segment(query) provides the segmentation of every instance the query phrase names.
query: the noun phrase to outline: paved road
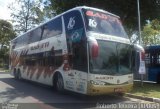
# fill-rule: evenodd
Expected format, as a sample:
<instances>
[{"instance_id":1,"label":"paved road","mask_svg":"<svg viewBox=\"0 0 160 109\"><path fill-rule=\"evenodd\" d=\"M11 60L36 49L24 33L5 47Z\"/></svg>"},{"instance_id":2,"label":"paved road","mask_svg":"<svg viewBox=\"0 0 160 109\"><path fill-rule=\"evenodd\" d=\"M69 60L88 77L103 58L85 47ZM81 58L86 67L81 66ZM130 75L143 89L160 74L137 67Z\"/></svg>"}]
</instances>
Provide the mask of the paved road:
<instances>
[{"instance_id":1,"label":"paved road","mask_svg":"<svg viewBox=\"0 0 160 109\"><path fill-rule=\"evenodd\" d=\"M20 80L15 80L10 74L2 73L0 73L0 109L10 109L4 107L14 107L14 109L33 109L45 109L51 109L56 108L67 109L65 108L72 109L70 108L75 109L81 108L82 109L101 108L101 106L105 106L107 109L120 107L123 109L125 105L126 107L125 109L129 108L132 109L131 107L141 106L141 108L145 106L151 106L155 109L157 105L155 104L149 104L152 102L147 102L142 100L134 99L123 97L114 96L112 95L104 96L88 97L80 95L75 93L67 92L64 94L60 94L52 89L51 87L46 86L27 81L23 80L19 81Z\"/></svg>"}]
</instances>

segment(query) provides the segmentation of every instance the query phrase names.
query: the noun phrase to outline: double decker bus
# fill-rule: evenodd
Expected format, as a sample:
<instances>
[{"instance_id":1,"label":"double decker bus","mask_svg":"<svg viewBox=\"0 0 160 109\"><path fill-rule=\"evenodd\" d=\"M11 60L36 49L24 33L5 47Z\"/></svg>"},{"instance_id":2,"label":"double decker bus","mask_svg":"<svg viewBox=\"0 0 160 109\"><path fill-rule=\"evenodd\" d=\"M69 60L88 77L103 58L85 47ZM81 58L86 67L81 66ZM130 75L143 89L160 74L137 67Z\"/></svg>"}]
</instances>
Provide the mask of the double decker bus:
<instances>
[{"instance_id":1,"label":"double decker bus","mask_svg":"<svg viewBox=\"0 0 160 109\"><path fill-rule=\"evenodd\" d=\"M18 79L25 79L37 82L48 85L53 86L59 91L69 90L75 92L88 95L96 95L112 93L123 93L127 92L131 90L133 85L132 54L133 48L127 35L123 27L119 17L106 11L94 8L83 6L77 7L67 11L57 16L45 23L27 32L22 35L17 37L11 41L10 46L10 68L13 76Z\"/></svg>"}]
</instances>

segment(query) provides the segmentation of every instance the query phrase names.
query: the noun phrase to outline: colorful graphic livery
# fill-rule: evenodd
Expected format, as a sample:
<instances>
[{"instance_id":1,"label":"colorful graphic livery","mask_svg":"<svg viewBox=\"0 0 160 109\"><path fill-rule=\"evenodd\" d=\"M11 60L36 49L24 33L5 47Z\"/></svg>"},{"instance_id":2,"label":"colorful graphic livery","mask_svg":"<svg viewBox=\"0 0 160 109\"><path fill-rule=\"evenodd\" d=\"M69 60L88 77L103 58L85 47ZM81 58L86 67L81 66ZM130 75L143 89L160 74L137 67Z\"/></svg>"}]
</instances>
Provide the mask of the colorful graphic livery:
<instances>
[{"instance_id":1,"label":"colorful graphic livery","mask_svg":"<svg viewBox=\"0 0 160 109\"><path fill-rule=\"evenodd\" d=\"M132 89L133 83L133 67L132 69L133 54L132 56L133 47L130 43L130 41L124 30L119 17L103 10L82 6L84 7L77 7L70 10L59 15L47 22L27 32L22 35L17 37L11 41L10 46L10 67L11 71L15 78L19 79L23 78L29 80L53 86L59 91L68 90L84 94L91 95L96 95L112 93L124 93Z\"/></svg>"}]
</instances>

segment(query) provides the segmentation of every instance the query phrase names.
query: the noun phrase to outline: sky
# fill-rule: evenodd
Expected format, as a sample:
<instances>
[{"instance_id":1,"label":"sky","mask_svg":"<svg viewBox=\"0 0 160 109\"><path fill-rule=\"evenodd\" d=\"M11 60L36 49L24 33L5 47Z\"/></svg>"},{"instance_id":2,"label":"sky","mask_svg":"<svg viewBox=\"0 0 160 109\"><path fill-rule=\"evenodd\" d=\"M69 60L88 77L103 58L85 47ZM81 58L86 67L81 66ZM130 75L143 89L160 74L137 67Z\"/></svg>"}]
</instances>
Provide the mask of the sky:
<instances>
[{"instance_id":1,"label":"sky","mask_svg":"<svg viewBox=\"0 0 160 109\"><path fill-rule=\"evenodd\" d=\"M0 19L9 20L11 19L10 14L10 10L7 8L9 4L10 4L16 0L0 0Z\"/></svg>"}]
</instances>

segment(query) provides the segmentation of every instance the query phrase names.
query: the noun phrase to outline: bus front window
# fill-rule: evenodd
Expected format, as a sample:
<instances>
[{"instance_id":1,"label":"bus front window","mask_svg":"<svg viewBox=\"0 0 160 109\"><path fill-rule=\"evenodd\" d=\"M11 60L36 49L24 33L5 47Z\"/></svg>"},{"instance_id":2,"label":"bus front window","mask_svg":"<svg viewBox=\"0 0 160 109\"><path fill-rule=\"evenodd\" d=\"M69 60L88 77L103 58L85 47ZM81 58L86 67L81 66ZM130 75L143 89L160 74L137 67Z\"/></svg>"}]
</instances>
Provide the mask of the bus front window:
<instances>
[{"instance_id":1,"label":"bus front window","mask_svg":"<svg viewBox=\"0 0 160 109\"><path fill-rule=\"evenodd\" d=\"M103 34L116 36L121 37L128 38L128 37L125 32L120 20L119 19L119 18L112 15L110 15L106 13L99 12L94 10L84 10L84 14L86 21L86 27L87 31L92 31L94 32Z\"/></svg>"},{"instance_id":2,"label":"bus front window","mask_svg":"<svg viewBox=\"0 0 160 109\"><path fill-rule=\"evenodd\" d=\"M98 56L93 56L91 51L90 53L90 73L98 74L115 75L121 75L133 73L132 72L131 66L132 68L131 61L131 46L129 46L129 45L116 42L106 41L101 40L97 40L98 46Z\"/></svg>"}]
</instances>

